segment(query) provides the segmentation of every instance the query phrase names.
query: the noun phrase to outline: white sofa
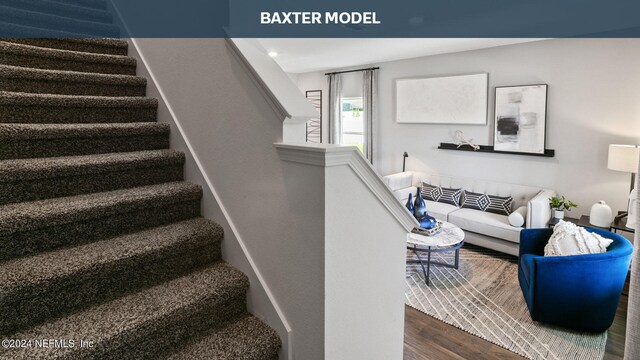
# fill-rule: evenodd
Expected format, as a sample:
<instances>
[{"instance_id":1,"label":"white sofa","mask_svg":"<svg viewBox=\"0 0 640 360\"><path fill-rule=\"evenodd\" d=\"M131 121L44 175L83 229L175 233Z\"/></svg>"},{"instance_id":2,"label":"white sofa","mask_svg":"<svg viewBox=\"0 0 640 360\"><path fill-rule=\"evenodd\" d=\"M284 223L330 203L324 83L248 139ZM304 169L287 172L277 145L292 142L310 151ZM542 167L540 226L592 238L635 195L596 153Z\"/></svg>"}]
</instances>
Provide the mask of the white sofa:
<instances>
[{"instance_id":1,"label":"white sofa","mask_svg":"<svg viewBox=\"0 0 640 360\"><path fill-rule=\"evenodd\" d=\"M382 177L399 201L405 204L410 193L415 196L417 189L423 182L438 186L450 188L460 188L473 192L499 196L511 196L513 200L513 210L523 207L526 212L524 227L511 226L508 220L508 216L466 208L460 208L449 204L425 200L428 213L437 219L450 222L458 226L465 231L465 241L470 243L513 255L518 256L520 230L524 228L546 228L551 217L551 210L549 206L549 198L555 195L555 191L542 188L479 180L427 174L416 172L405 172Z\"/></svg>"}]
</instances>

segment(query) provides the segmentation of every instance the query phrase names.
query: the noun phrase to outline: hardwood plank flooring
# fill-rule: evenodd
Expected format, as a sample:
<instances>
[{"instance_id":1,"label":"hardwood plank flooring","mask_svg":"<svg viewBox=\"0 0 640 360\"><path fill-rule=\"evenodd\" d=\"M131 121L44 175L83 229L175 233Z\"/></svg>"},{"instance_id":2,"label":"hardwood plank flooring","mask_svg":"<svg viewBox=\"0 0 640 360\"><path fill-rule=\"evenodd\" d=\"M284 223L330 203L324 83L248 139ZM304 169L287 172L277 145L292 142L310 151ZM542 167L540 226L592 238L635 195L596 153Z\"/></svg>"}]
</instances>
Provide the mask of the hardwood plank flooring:
<instances>
[{"instance_id":1,"label":"hardwood plank flooring","mask_svg":"<svg viewBox=\"0 0 640 360\"><path fill-rule=\"evenodd\" d=\"M471 359L475 360L492 359L523 359L522 357L505 349L450 325L444 323L432 317L405 305L404 360L446 360ZM628 291L625 287L618 307L616 317L612 326L609 331L604 360L622 360L624 351Z\"/></svg>"}]
</instances>

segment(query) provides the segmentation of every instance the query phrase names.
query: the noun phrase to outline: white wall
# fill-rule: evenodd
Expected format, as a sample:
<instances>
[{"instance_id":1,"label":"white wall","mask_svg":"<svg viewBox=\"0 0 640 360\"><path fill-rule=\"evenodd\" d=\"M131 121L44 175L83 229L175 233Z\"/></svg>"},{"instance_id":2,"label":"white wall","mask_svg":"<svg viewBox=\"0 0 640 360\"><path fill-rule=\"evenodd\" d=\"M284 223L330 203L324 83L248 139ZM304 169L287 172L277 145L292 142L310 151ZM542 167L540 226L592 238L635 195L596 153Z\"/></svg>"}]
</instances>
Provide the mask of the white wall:
<instances>
[{"instance_id":1,"label":"white wall","mask_svg":"<svg viewBox=\"0 0 640 360\"><path fill-rule=\"evenodd\" d=\"M224 39L135 39L140 51L173 113L162 107L159 119L170 122L173 115L191 149L186 148L175 124L172 130L172 145L186 151L193 150L194 158L199 160L200 168L190 161L186 170L186 179L204 185L203 215L221 223L225 228L222 257L250 277L249 309L275 328L285 343L282 358L303 359L324 359L324 288L318 285L324 282L324 260L322 249L324 233L323 213L324 191L323 173L321 168L290 169L290 165L281 161L273 144L282 140L282 122L258 86L228 47ZM293 342L288 345L286 328L277 315L265 292L270 292L292 329ZM252 268L241 247L246 248L254 264ZM256 268L264 279L267 289L260 285ZM218 195L218 200L211 198L212 189ZM210 190L203 176L211 182Z\"/></svg>"},{"instance_id":2,"label":"white wall","mask_svg":"<svg viewBox=\"0 0 640 360\"><path fill-rule=\"evenodd\" d=\"M289 144L278 144L282 159L292 165L286 169L305 172L309 165L324 169L325 209L324 213L325 237L322 242L324 262L324 303L325 359L338 360L367 359L372 360L401 359L403 353L406 234L417 225L417 221L396 198L368 162L355 147L315 144L305 146ZM286 178L294 178L286 173Z\"/></svg>"},{"instance_id":3,"label":"white wall","mask_svg":"<svg viewBox=\"0 0 640 360\"><path fill-rule=\"evenodd\" d=\"M471 177L552 188L581 205L569 215L588 214L592 204L599 200L606 200L614 210L625 209L630 175L606 169L608 144L613 143L640 143L640 39L559 39L374 64L379 66L380 119L374 164L382 174L398 172L402 166L402 152L407 151L410 156L407 160L407 169L457 176ZM394 119L392 83L394 78L472 73L488 71L490 84L489 111L489 124L485 126L396 124ZM545 83L549 85L547 124L547 147L556 150L556 157L549 158L496 154L457 152L436 149L440 142L452 142L452 133L459 129L479 144L493 144L494 86L535 84ZM326 78L320 73L297 74L298 85L301 90L320 88L326 92Z\"/></svg>"},{"instance_id":4,"label":"white wall","mask_svg":"<svg viewBox=\"0 0 640 360\"><path fill-rule=\"evenodd\" d=\"M325 313L325 358L333 360L352 360L357 359L380 360L401 359L403 352L404 328L404 306L406 246L406 231L389 213L376 197L362 184L362 180L347 166L327 168L326 177L326 202L325 215L326 227L325 250L325 282L326 290Z\"/></svg>"}]
</instances>

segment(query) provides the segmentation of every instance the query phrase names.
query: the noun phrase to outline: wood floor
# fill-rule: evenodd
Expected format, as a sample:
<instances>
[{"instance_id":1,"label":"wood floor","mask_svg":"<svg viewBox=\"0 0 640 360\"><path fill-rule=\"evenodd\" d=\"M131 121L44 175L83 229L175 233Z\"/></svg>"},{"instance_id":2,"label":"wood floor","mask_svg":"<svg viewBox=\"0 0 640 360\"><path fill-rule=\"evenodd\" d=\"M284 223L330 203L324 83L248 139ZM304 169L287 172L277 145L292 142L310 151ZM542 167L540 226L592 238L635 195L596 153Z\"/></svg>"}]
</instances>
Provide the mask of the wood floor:
<instances>
[{"instance_id":1,"label":"wood floor","mask_svg":"<svg viewBox=\"0 0 640 360\"><path fill-rule=\"evenodd\" d=\"M411 360L478 359L524 359L518 355L457 328L447 324L405 305L405 323L404 360ZM614 323L609 331L606 349L605 360L615 360L622 359L624 350L627 305L628 293L627 283L619 305Z\"/></svg>"}]
</instances>

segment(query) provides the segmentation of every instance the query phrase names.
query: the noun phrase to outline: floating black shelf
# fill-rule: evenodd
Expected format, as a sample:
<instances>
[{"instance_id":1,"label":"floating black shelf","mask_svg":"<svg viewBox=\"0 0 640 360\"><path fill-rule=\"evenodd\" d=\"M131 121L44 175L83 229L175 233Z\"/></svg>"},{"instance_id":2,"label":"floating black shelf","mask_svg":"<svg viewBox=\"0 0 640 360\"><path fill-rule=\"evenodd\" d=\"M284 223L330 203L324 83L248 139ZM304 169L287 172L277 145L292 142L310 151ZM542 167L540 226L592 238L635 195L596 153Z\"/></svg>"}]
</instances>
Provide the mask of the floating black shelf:
<instances>
[{"instance_id":1,"label":"floating black shelf","mask_svg":"<svg viewBox=\"0 0 640 360\"><path fill-rule=\"evenodd\" d=\"M475 150L469 145L463 145L459 147L457 144L451 143L440 143L439 149L447 150L466 151L474 152L495 153L515 155L535 156L542 157L555 157L555 150L551 149L545 149L544 154L531 153L494 150L494 146L490 145L479 145L481 149Z\"/></svg>"}]
</instances>

